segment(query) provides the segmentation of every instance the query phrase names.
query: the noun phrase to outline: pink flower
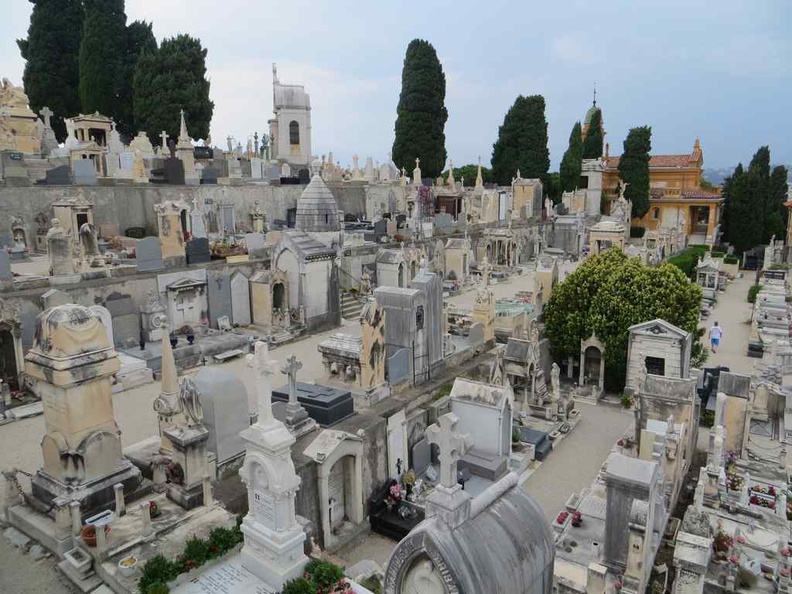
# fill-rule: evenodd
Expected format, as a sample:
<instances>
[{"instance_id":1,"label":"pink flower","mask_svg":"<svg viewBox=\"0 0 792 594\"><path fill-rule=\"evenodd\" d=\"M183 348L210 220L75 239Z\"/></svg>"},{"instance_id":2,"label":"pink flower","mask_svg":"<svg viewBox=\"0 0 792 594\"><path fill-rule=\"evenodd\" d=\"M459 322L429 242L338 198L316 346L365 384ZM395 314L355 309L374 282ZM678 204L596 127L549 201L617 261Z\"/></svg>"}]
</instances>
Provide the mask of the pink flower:
<instances>
[{"instance_id":1,"label":"pink flower","mask_svg":"<svg viewBox=\"0 0 792 594\"><path fill-rule=\"evenodd\" d=\"M779 571L780 575L784 577L789 577L790 575L790 569L786 567L782 567Z\"/></svg>"},{"instance_id":2,"label":"pink flower","mask_svg":"<svg viewBox=\"0 0 792 594\"><path fill-rule=\"evenodd\" d=\"M784 557L789 557L791 554L792 556L792 552L789 547L783 547L780 552Z\"/></svg>"},{"instance_id":3,"label":"pink flower","mask_svg":"<svg viewBox=\"0 0 792 594\"><path fill-rule=\"evenodd\" d=\"M740 544L744 544L746 543L746 539L744 536L740 535L737 538L737 542Z\"/></svg>"},{"instance_id":4,"label":"pink flower","mask_svg":"<svg viewBox=\"0 0 792 594\"><path fill-rule=\"evenodd\" d=\"M735 565L739 563L739 557L736 555L732 555L729 559L730 562Z\"/></svg>"}]
</instances>

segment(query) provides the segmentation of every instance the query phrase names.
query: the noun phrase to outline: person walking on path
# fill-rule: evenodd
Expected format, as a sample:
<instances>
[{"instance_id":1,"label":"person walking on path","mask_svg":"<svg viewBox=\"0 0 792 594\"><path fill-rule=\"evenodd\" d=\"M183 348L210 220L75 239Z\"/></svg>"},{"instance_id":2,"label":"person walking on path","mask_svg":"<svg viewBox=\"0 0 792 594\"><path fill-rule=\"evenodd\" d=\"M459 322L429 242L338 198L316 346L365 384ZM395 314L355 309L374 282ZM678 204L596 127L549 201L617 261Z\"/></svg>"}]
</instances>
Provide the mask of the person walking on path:
<instances>
[{"instance_id":1,"label":"person walking on path","mask_svg":"<svg viewBox=\"0 0 792 594\"><path fill-rule=\"evenodd\" d=\"M717 321L715 321L709 332L710 341L711 345L711 349L713 353L717 353L718 348L723 334L723 329L719 325Z\"/></svg>"}]
</instances>

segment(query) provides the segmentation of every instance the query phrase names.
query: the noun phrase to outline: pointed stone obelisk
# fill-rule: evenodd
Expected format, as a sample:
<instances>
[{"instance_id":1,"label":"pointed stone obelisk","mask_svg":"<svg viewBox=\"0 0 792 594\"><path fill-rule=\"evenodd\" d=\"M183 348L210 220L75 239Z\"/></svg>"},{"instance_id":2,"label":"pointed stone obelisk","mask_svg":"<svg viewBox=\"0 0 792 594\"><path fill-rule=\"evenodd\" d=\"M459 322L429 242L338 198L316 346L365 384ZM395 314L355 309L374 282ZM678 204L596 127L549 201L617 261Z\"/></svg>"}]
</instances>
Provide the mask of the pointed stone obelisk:
<instances>
[{"instance_id":1,"label":"pointed stone obelisk","mask_svg":"<svg viewBox=\"0 0 792 594\"><path fill-rule=\"evenodd\" d=\"M158 416L159 430L161 441L160 449L162 453L168 453L172 451L172 445L163 432L176 424L175 416L179 413L179 395L180 389L174 355L170 340L167 324L162 324L161 329L161 393L154 401L153 407Z\"/></svg>"},{"instance_id":2,"label":"pointed stone obelisk","mask_svg":"<svg viewBox=\"0 0 792 594\"><path fill-rule=\"evenodd\" d=\"M255 368L259 406L258 422L242 432L241 436L246 445L246 456L240 475L248 490L249 510L241 525L245 541L241 553L242 565L278 592L288 580L301 576L307 559L303 551L305 534L295 518L295 497L301 481L296 473L291 456L291 447L295 442L295 438L282 422L273 417L271 407L271 377L277 368L274 361L269 360L267 343L257 342L254 347L254 354L248 356L248 364Z\"/></svg>"}]
</instances>

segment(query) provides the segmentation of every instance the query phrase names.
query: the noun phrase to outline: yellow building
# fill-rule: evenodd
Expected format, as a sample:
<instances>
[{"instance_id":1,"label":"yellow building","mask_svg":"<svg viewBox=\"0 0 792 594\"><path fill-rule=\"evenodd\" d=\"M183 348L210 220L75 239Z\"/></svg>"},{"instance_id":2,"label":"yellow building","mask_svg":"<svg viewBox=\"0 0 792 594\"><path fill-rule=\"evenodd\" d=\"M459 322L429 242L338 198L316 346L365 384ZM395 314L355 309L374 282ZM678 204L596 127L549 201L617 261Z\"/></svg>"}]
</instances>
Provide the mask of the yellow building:
<instances>
[{"instance_id":1,"label":"yellow building","mask_svg":"<svg viewBox=\"0 0 792 594\"><path fill-rule=\"evenodd\" d=\"M689 243L698 244L712 244L717 241L724 200L719 192L712 192L701 189L703 165L703 151L697 138L691 153L687 154L652 155L649 162L650 184L650 208L641 220L633 220L633 226L641 226L651 230L683 227ZM609 157L609 148L606 143L605 166L603 174L603 193L608 201L618 196L619 176L618 166L619 156Z\"/></svg>"}]
</instances>

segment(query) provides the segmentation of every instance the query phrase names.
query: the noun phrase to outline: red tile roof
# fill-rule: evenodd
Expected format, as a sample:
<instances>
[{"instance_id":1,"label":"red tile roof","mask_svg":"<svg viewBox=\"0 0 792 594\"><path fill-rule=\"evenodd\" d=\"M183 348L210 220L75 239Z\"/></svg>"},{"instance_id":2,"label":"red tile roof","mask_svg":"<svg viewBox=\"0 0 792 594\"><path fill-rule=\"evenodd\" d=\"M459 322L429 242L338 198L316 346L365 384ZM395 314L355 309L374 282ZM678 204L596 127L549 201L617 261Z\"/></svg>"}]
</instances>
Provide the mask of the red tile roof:
<instances>
[{"instance_id":1,"label":"red tile roof","mask_svg":"<svg viewBox=\"0 0 792 594\"><path fill-rule=\"evenodd\" d=\"M720 194L706 191L704 190L684 190L682 193L682 199L717 199L722 197Z\"/></svg>"},{"instance_id":2,"label":"red tile roof","mask_svg":"<svg viewBox=\"0 0 792 594\"><path fill-rule=\"evenodd\" d=\"M650 168L655 167L660 168L687 167L696 162L695 154L674 154L672 155L651 155L649 164ZM617 168L618 166L620 157L616 156L614 157L608 157L606 166L609 168Z\"/></svg>"}]
</instances>

